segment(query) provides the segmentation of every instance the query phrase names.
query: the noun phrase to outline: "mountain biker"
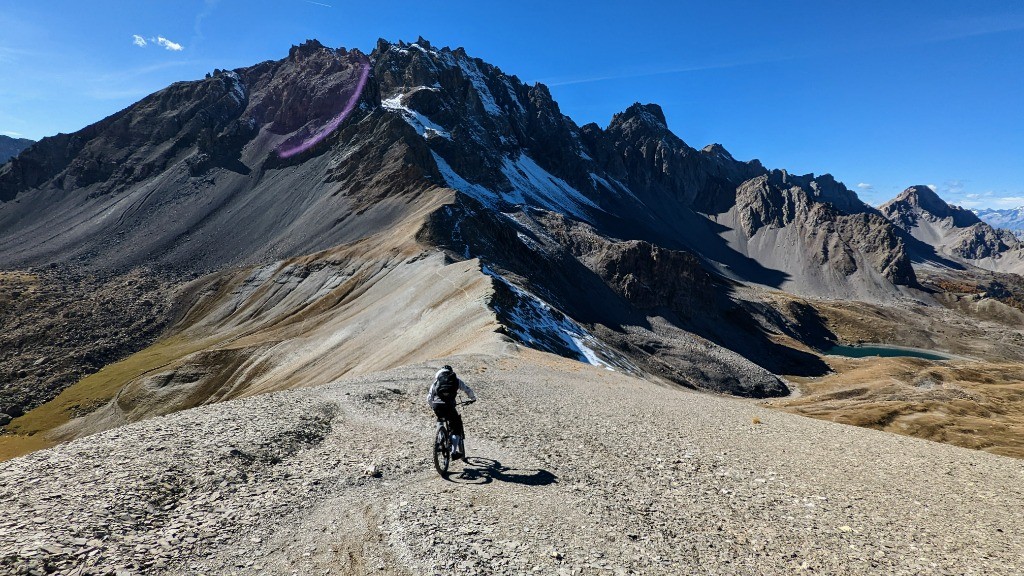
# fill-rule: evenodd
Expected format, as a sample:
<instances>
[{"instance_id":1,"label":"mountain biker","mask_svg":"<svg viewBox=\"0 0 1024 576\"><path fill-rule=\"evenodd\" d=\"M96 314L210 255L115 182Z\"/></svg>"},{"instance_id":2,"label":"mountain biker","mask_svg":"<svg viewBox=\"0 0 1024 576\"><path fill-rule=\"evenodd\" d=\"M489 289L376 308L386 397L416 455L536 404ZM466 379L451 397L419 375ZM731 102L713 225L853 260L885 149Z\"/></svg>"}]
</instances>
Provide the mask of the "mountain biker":
<instances>
[{"instance_id":1,"label":"mountain biker","mask_svg":"<svg viewBox=\"0 0 1024 576\"><path fill-rule=\"evenodd\" d=\"M427 402L439 420L445 419L449 421L451 427L452 451L452 458L456 460L463 457L465 453L463 441L464 437L464 430L462 418L456 409L456 396L461 389L468 397L470 402L476 402L476 396L471 388L458 378L450 365L445 365L437 373L428 393Z\"/></svg>"}]
</instances>

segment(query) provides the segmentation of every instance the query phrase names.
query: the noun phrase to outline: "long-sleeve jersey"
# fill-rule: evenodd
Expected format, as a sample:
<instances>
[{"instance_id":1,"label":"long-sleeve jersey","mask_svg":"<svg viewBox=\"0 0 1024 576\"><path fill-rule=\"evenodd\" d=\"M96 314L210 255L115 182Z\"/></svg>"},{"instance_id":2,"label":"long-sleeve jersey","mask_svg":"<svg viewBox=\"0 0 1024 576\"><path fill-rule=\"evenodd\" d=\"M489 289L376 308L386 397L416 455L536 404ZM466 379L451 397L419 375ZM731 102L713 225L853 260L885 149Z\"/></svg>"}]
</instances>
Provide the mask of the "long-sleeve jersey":
<instances>
[{"instance_id":1,"label":"long-sleeve jersey","mask_svg":"<svg viewBox=\"0 0 1024 576\"><path fill-rule=\"evenodd\" d=\"M429 404L439 403L443 401L437 396L437 389L439 382L440 376L443 371L438 371L428 393L427 400L428 405ZM477 399L474 392L465 382L460 379L458 379L459 390L466 394L470 400L474 401Z\"/></svg>"}]
</instances>

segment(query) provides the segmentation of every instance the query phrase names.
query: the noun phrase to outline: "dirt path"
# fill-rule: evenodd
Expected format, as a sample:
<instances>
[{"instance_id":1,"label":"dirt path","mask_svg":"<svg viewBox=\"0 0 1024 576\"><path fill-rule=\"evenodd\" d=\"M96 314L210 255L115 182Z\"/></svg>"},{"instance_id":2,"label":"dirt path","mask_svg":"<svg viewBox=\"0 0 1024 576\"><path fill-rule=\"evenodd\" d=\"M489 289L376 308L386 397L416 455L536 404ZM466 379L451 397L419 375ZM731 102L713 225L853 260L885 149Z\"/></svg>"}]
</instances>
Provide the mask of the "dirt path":
<instances>
[{"instance_id":1,"label":"dirt path","mask_svg":"<svg viewBox=\"0 0 1024 576\"><path fill-rule=\"evenodd\" d=\"M204 407L115 430L0 464L0 572L27 573L47 565L58 573L279 574L787 574L1012 574L1024 571L1024 538L1015 528L1024 509L1024 465L1018 460L770 411L750 402L668 389L581 364L526 351L521 358L465 357L450 360L482 399L465 410L470 459L446 482L434 473L428 454L434 425L422 401L433 367L410 367L318 388L280 393Z\"/></svg>"}]
</instances>

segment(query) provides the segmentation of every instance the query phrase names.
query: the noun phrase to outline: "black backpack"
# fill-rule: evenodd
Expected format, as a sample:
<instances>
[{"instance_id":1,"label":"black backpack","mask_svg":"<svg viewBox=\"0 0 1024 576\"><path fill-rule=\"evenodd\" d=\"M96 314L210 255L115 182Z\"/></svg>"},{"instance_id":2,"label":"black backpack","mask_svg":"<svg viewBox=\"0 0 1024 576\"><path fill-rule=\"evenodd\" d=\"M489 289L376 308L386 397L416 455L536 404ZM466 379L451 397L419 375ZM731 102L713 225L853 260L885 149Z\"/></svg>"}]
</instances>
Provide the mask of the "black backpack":
<instances>
[{"instance_id":1,"label":"black backpack","mask_svg":"<svg viewBox=\"0 0 1024 576\"><path fill-rule=\"evenodd\" d=\"M454 372L450 370L443 370L438 376L438 382L436 392L437 396L444 402L448 404L454 404L459 387L459 382Z\"/></svg>"}]
</instances>

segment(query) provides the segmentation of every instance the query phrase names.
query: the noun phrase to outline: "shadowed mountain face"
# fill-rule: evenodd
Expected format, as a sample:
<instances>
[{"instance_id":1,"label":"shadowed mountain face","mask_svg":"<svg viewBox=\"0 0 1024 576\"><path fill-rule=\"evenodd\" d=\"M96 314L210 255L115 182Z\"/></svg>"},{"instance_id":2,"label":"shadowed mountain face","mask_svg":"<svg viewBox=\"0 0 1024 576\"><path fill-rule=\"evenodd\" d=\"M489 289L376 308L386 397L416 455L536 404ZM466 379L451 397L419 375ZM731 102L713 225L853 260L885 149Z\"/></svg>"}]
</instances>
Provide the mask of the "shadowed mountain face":
<instances>
[{"instance_id":1,"label":"shadowed mountain face","mask_svg":"<svg viewBox=\"0 0 1024 576\"><path fill-rule=\"evenodd\" d=\"M984 269L1000 272L1024 273L1024 246L1011 231L994 228L969 210L948 204L927 186L916 185L906 189L899 196L880 207L885 216L920 243L915 243L914 252L937 250L941 254Z\"/></svg>"},{"instance_id":2,"label":"shadowed mountain face","mask_svg":"<svg viewBox=\"0 0 1024 576\"><path fill-rule=\"evenodd\" d=\"M170 343L141 353L90 390L122 390L119 400L74 433L220 399L309 383L431 358L427 342L445 337L450 325L438 322L429 331L419 321L444 303L457 307L472 332L459 337L491 350L514 342L618 370L656 375L685 386L759 397L788 393L778 374L820 375L829 368L806 348L833 344L836 338L812 311L774 309L766 287L804 295L889 302L917 283L904 232L830 176L797 175L734 159L720 144L695 150L670 131L659 106L635 104L612 118L607 127L577 125L562 113L544 85L528 85L459 49L435 48L422 39L412 44L380 41L371 54L325 47L313 40L291 49L287 57L171 86L77 133L45 138L0 169L0 266L11 268L61 264L113 276L142 268L173 283L207 275L181 289ZM374 346L358 340L353 320L373 327ZM304 330L337 347L312 345ZM332 353L346 354L344 363L326 360Z\"/></svg>"},{"instance_id":3,"label":"shadowed mountain face","mask_svg":"<svg viewBox=\"0 0 1024 576\"><path fill-rule=\"evenodd\" d=\"M22 151L32 145L34 141L22 138L14 138L4 135L0 135L0 164L4 163L16 156Z\"/></svg>"}]
</instances>

